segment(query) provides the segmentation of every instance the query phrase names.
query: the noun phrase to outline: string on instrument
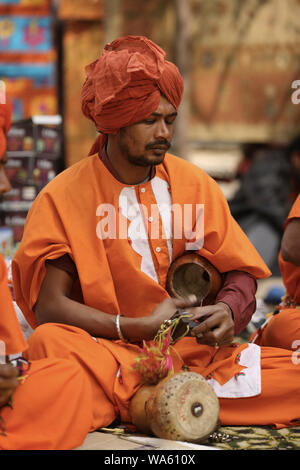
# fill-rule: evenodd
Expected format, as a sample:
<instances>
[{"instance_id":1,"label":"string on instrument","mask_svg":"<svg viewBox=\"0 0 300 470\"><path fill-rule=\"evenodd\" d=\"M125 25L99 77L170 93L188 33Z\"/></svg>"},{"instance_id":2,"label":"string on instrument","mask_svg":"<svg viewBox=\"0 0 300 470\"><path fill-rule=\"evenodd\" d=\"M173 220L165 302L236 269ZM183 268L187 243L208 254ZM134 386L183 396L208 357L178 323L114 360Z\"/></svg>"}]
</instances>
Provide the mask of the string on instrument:
<instances>
[{"instance_id":1,"label":"string on instrument","mask_svg":"<svg viewBox=\"0 0 300 470\"><path fill-rule=\"evenodd\" d=\"M174 373L173 362L171 354L172 349L180 359L178 352L171 345L180 339L189 334L190 330L190 323L182 321L189 318L189 314L179 309L172 318L163 322L154 339L155 340L149 342L143 341L143 345L140 349L140 354L135 360L133 367L135 370L139 372L144 383L154 385L167 376Z\"/></svg>"}]
</instances>

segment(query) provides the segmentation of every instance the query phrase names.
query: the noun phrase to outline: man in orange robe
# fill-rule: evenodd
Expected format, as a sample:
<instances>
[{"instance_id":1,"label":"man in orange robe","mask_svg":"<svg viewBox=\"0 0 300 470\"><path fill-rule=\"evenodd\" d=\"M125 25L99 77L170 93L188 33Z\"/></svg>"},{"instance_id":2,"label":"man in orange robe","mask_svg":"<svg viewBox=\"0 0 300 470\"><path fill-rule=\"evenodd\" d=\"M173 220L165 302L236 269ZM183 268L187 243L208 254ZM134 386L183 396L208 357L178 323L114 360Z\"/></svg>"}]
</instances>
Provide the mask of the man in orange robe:
<instances>
[{"instance_id":1,"label":"man in orange robe","mask_svg":"<svg viewBox=\"0 0 300 470\"><path fill-rule=\"evenodd\" d=\"M182 79L176 67L167 61L162 50L146 38L125 37L106 46L101 57L87 68L88 76L83 88L82 99L83 112L94 121L100 135L89 156L59 175L41 191L29 212L22 241L12 265L16 300L35 332L30 338L26 356L31 361L64 359L80 366L91 394L82 393L81 410L86 408L89 419L89 432L110 424L117 418L130 423L129 402L142 383L139 373L132 366L140 352L139 347L142 341L152 339L163 321L170 318L179 307L188 308L192 319L204 319L193 331L194 337L185 337L176 342L172 353L175 372L186 367L204 376L217 393L221 406L220 417L222 424L260 424L281 427L299 424L299 369L291 360L291 351L260 347L254 344L232 344L233 335L240 330L245 319L255 307L255 279L269 276L269 271L254 248L232 218L226 201L217 184L201 169L181 159L166 153L172 139L175 120L183 89ZM224 283L214 305L196 306L193 300L176 300L169 298L165 286L170 262L187 251L193 250L210 260L224 276ZM62 414L59 424L66 431L62 410L66 394L57 399ZM22 438L16 425L10 439ZM33 441L38 431L33 425L28 433ZM20 407L18 411L19 423L27 417ZM0 448L9 442L0 436ZM78 426L71 434L82 433Z\"/></svg>"},{"instance_id":2,"label":"man in orange robe","mask_svg":"<svg viewBox=\"0 0 300 470\"><path fill-rule=\"evenodd\" d=\"M298 362L298 352L300 345L300 242L300 196L299 194L292 207L286 222L279 255L279 264L283 282L286 289L286 293L280 304L272 315L269 315L266 321L252 337L256 344L294 350L294 358Z\"/></svg>"}]
</instances>

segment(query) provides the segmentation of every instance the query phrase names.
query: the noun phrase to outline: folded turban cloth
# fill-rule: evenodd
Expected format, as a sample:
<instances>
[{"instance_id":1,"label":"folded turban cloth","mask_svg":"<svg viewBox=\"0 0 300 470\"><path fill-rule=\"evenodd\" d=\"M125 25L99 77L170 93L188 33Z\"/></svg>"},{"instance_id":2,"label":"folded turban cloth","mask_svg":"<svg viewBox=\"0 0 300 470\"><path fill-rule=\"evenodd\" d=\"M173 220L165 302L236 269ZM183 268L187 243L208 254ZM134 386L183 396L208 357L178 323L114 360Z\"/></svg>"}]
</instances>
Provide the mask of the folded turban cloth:
<instances>
[{"instance_id":1,"label":"folded turban cloth","mask_svg":"<svg viewBox=\"0 0 300 470\"><path fill-rule=\"evenodd\" d=\"M11 103L7 101L5 104L0 103L0 159L3 157L6 151L6 135L8 132L10 127L11 121L12 111L12 107Z\"/></svg>"},{"instance_id":2,"label":"folded turban cloth","mask_svg":"<svg viewBox=\"0 0 300 470\"><path fill-rule=\"evenodd\" d=\"M86 67L86 78L82 91L82 110L85 116L93 121L98 131L104 134L116 134L120 128L140 122L155 111L159 105L161 94L177 109L180 103L183 91L183 80L177 67L165 59L165 52L157 45L150 40L142 36L126 36L106 45L100 58ZM96 144L90 153L96 150Z\"/></svg>"}]
</instances>

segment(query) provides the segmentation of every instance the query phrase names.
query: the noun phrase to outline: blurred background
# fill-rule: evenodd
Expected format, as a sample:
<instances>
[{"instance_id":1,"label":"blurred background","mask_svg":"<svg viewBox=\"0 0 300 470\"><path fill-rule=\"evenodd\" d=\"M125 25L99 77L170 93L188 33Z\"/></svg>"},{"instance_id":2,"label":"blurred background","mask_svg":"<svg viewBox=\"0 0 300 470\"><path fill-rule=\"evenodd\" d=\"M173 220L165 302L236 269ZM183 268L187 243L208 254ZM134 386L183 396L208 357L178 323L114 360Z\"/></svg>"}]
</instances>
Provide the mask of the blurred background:
<instances>
[{"instance_id":1,"label":"blurred background","mask_svg":"<svg viewBox=\"0 0 300 470\"><path fill-rule=\"evenodd\" d=\"M98 58L104 45L122 35L143 35L153 40L166 50L167 58L177 64L185 80L185 91L179 114L172 152L202 167L218 182L231 206L233 215L245 231L274 273L278 275L277 257L284 221L291 205L299 191L300 171L299 127L300 103L300 0L17 0L0 0L0 83L13 103L14 111L12 128L9 134L7 170L13 187L1 204L0 237L1 251L9 255L21 238L27 211L41 188L58 173L86 156L96 136L94 125L82 115L80 104L81 88L85 78L84 66Z\"/></svg>"}]
</instances>

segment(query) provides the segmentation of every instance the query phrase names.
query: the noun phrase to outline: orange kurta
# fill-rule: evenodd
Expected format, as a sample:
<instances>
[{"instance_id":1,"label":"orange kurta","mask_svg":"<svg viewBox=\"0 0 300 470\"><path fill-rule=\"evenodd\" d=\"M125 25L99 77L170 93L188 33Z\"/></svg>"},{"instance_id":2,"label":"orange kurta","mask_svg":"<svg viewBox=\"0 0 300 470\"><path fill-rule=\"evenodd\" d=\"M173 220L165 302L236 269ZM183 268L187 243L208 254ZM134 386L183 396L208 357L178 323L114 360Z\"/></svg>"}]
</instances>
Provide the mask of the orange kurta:
<instances>
[{"instance_id":1,"label":"orange kurta","mask_svg":"<svg viewBox=\"0 0 300 470\"><path fill-rule=\"evenodd\" d=\"M149 182L132 187L121 183L114 178L96 155L81 161L58 176L41 192L32 206L27 220L23 240L12 263L16 300L30 324L36 329L29 341L28 357L35 362L44 358L66 360L78 364L91 389L91 397L86 390L82 395L82 406L93 412L88 426L90 431L109 424L119 415L123 421L130 421L128 407L130 400L141 384L139 375L131 367L139 352L137 345L91 337L87 332L73 326L50 323L37 327L34 307L45 272L45 261L69 253L76 265L84 302L90 306L114 315L118 313L132 317L150 315L154 307L168 295L165 289L166 276L171 261L186 251L189 238L188 229L182 238L180 219L185 205L200 204L198 217L204 207L204 243L196 245L197 251L215 265L220 271L243 270L258 278L269 276L269 271L254 248L231 216L225 199L217 184L199 168L171 155L156 170L156 176ZM183 338L174 345L179 355L173 352L175 371L184 365L205 376L220 398L221 408L220 418L223 424L264 424L282 427L300 423L299 402L299 369L291 360L291 352L274 349L262 349L255 345L240 344L217 348L199 345L194 338ZM143 237L152 230L155 214L150 211L153 205L157 208L159 203L158 236ZM23 416L21 411L14 429L20 429ZM141 218L139 210L142 206L148 218ZM174 216L170 217L170 204L174 205ZM190 228L195 228L196 211ZM31 434L33 439L36 431L33 427ZM15 436L12 432L11 443Z\"/></svg>"},{"instance_id":2,"label":"orange kurta","mask_svg":"<svg viewBox=\"0 0 300 470\"><path fill-rule=\"evenodd\" d=\"M283 282L286 289L286 295L293 302L289 308L284 305L279 306L276 313L270 317L264 327L259 332L255 342L260 345L276 347L295 350L299 350L300 330L300 267L282 259L281 253L279 253L279 264ZM285 229L291 220L300 217L300 194L293 205L285 224ZM255 334L253 338L257 335Z\"/></svg>"},{"instance_id":3,"label":"orange kurta","mask_svg":"<svg viewBox=\"0 0 300 470\"><path fill-rule=\"evenodd\" d=\"M197 215L201 217L201 204L204 209L204 245L198 252L213 263L220 272L239 270L248 272L256 278L268 277L270 272L255 249L230 214L227 203L217 183L199 168L177 157L167 155L163 164L157 167L156 176L149 182L135 186L125 185L116 180L98 157L94 155L85 159L66 170L49 183L37 197L29 212L22 241L12 263L12 269L16 300L32 328L38 325L33 310L45 272L45 260L58 258L68 252L76 264L84 302L89 306L114 315L120 313L132 317L150 315L156 305L166 298L165 284L170 261L186 252L188 233L189 229L195 228L195 220L183 227L181 221L191 213L194 220L196 216L195 206L199 205ZM159 233L149 237L149 245L143 234L143 222L138 211L139 203L151 218L158 204L162 207L158 229ZM153 222L148 222L148 231L153 230ZM108 224L112 232L108 238ZM140 238L136 239L136 233L140 233ZM174 217L170 211L171 203Z\"/></svg>"}]
</instances>

